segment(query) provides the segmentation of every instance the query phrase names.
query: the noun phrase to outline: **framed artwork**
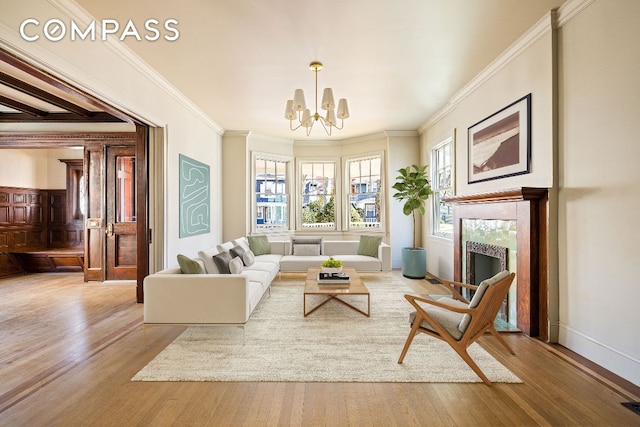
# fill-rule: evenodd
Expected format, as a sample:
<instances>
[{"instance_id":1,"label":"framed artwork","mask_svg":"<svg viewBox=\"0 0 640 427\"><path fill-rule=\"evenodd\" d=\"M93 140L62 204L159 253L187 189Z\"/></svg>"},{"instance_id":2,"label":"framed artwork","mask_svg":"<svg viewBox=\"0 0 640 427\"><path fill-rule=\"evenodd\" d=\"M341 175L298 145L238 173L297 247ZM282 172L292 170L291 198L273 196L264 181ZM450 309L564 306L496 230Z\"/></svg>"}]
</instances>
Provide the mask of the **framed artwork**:
<instances>
[{"instance_id":1,"label":"framed artwork","mask_svg":"<svg viewBox=\"0 0 640 427\"><path fill-rule=\"evenodd\" d=\"M531 94L528 94L486 118L468 128L468 183L474 183L528 173L530 172L531 130Z\"/></svg>"},{"instance_id":2,"label":"framed artwork","mask_svg":"<svg viewBox=\"0 0 640 427\"><path fill-rule=\"evenodd\" d=\"M180 205L179 212L179 220L180 224L179 235L180 238L193 236L208 233L210 229L210 170L209 166L181 154L179 156L179 201Z\"/></svg>"}]
</instances>

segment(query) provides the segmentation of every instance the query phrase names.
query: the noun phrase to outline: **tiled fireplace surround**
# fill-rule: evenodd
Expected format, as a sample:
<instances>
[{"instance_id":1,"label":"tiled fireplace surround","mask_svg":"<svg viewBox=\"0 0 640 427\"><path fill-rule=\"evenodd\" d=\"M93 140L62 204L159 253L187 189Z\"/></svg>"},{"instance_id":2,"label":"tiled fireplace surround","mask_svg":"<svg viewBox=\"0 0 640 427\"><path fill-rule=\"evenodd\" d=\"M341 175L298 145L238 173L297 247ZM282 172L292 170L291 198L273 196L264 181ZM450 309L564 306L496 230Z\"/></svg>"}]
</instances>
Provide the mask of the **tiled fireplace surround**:
<instances>
[{"instance_id":1,"label":"tiled fireplace surround","mask_svg":"<svg viewBox=\"0 0 640 427\"><path fill-rule=\"evenodd\" d=\"M548 262L548 190L539 188L518 188L495 192L451 197L444 201L453 204L454 222L454 280L463 282L466 278L466 241L474 236L483 235L483 243L496 243L509 249L509 270L516 273L514 284L516 291L512 297L516 305L516 325L523 333L548 341Z\"/></svg>"}]
</instances>

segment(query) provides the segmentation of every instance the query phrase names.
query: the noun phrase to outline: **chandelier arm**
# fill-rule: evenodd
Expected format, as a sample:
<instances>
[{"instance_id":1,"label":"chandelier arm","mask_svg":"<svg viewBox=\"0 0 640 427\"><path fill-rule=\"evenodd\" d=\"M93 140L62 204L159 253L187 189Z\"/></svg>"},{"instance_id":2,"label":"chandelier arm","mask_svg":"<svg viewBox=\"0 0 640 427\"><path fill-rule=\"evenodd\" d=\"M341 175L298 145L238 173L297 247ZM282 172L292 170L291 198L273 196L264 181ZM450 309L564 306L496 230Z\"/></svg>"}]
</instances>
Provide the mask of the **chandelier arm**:
<instances>
[{"instance_id":1,"label":"chandelier arm","mask_svg":"<svg viewBox=\"0 0 640 427\"><path fill-rule=\"evenodd\" d=\"M330 136L332 135L332 126L329 122L329 124L327 124L325 119L324 118L320 116L320 121L326 133Z\"/></svg>"},{"instance_id":2,"label":"chandelier arm","mask_svg":"<svg viewBox=\"0 0 640 427\"><path fill-rule=\"evenodd\" d=\"M293 125L293 121L294 120L290 119L290 129L291 131L295 131L296 130L302 126L302 123L298 124L294 129Z\"/></svg>"},{"instance_id":3,"label":"chandelier arm","mask_svg":"<svg viewBox=\"0 0 640 427\"><path fill-rule=\"evenodd\" d=\"M341 126L337 126L337 124L334 124L333 127L334 127L338 130L342 130L344 126L344 119L341 119Z\"/></svg>"}]
</instances>

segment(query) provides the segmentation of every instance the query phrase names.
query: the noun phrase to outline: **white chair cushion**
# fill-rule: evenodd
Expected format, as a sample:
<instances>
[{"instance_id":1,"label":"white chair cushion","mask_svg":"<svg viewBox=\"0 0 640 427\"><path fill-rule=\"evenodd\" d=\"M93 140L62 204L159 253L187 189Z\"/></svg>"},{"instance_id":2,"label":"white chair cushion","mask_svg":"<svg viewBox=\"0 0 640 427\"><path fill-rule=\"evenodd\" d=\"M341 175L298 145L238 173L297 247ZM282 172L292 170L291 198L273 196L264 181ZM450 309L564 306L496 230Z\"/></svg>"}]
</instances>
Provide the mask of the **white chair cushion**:
<instances>
[{"instance_id":1,"label":"white chair cushion","mask_svg":"<svg viewBox=\"0 0 640 427\"><path fill-rule=\"evenodd\" d=\"M478 306L488 287L496 283L509 276L510 272L505 270L498 273L492 277L481 282L477 289L468 306L470 308L475 308ZM465 313L459 324L458 329L463 333L465 332L468 326L471 321L471 315Z\"/></svg>"},{"instance_id":2,"label":"white chair cushion","mask_svg":"<svg viewBox=\"0 0 640 427\"><path fill-rule=\"evenodd\" d=\"M453 337L459 341L463 334L458 327L463 316L463 313L458 313L438 307L430 305L423 305L424 310L428 314ZM437 300L448 305L455 306L461 308L466 308L467 304L451 298L446 297ZM425 328L437 333L437 332L430 323L424 319L421 323L421 327ZM415 311L410 314L409 320L412 325L418 312Z\"/></svg>"}]
</instances>

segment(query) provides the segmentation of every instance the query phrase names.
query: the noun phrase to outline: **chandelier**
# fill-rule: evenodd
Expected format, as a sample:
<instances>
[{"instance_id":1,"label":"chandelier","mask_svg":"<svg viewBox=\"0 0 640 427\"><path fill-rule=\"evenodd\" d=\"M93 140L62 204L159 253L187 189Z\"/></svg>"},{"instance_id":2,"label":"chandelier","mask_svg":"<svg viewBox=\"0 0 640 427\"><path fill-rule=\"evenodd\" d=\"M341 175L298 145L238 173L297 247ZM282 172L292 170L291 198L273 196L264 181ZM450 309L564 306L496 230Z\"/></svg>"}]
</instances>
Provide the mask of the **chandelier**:
<instances>
[{"instance_id":1,"label":"chandelier","mask_svg":"<svg viewBox=\"0 0 640 427\"><path fill-rule=\"evenodd\" d=\"M290 121L290 129L294 131L301 127L306 128L306 135L309 136L314 123L319 121L328 135L331 136L333 127L339 130L343 130L344 120L349 117L349 112L346 98L339 99L336 113L332 88L325 88L323 94L321 104L321 108L327 112L325 118L318 113L318 73L323 67L322 63L318 62L312 62L309 67L315 74L315 112L312 116L310 111L306 106L303 89L295 89L293 100L287 100L285 112L285 118ZM337 125L337 119L340 119L340 126ZM296 125L294 128L294 121Z\"/></svg>"}]
</instances>

